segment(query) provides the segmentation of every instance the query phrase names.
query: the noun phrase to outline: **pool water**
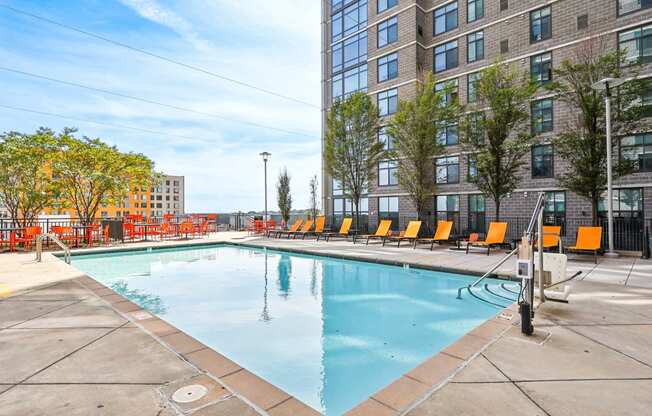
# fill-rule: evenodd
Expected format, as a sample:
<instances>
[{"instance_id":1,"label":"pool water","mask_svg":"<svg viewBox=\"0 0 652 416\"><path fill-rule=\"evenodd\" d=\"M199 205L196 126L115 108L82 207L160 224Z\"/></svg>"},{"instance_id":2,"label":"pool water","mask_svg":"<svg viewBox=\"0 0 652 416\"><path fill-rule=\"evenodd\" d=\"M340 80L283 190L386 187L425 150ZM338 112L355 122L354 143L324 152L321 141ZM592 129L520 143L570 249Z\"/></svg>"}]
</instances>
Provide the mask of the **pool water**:
<instances>
[{"instance_id":1,"label":"pool water","mask_svg":"<svg viewBox=\"0 0 652 416\"><path fill-rule=\"evenodd\" d=\"M473 299L456 300L457 288L473 281L470 276L420 270L235 246L221 245L196 248L181 248L108 254L73 256L72 264L79 269L278 387L326 415L340 415L439 351L496 313L496 308Z\"/></svg>"}]
</instances>

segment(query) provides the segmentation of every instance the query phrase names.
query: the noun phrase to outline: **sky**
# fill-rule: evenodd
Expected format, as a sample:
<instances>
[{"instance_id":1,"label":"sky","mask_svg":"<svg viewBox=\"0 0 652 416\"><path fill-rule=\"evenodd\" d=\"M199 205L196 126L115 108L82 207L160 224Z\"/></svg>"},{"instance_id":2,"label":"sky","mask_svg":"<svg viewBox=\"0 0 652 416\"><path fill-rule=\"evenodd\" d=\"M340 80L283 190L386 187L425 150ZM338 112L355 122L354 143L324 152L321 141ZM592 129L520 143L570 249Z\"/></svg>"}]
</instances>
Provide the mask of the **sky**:
<instances>
[{"instance_id":1,"label":"sky","mask_svg":"<svg viewBox=\"0 0 652 416\"><path fill-rule=\"evenodd\" d=\"M272 154L268 166L268 208L276 209L275 183L281 169L286 167L292 178L293 207L308 207L308 182L313 175L320 177L320 4L318 0L82 0L29 1L0 0L3 4L177 61L312 104L308 105L270 95L176 65L0 7L0 131L32 132L42 125L59 131L66 127L77 127L79 136L98 137L122 150L144 153L154 161L159 172L186 176L186 212L221 212L262 210L264 205L263 164L260 152L267 151ZM10 71L20 71L211 114L197 114L62 84ZM9 109L2 106L16 107L48 114L37 114ZM50 114L69 117L76 120L59 118ZM246 123L260 124L271 128L254 126Z\"/></svg>"}]
</instances>

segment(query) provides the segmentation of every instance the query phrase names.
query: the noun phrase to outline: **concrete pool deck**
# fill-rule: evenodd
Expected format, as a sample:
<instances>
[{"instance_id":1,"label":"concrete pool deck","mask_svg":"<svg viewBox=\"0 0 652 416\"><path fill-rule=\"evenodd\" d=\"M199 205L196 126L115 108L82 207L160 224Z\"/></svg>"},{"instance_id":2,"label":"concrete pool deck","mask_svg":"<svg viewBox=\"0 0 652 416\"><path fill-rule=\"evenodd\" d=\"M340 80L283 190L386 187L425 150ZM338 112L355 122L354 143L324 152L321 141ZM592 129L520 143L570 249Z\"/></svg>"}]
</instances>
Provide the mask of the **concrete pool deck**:
<instances>
[{"instance_id":1,"label":"concrete pool deck","mask_svg":"<svg viewBox=\"0 0 652 416\"><path fill-rule=\"evenodd\" d=\"M0 254L0 298L0 325L0 415L87 415L166 415L185 414L208 415L297 415L316 414L296 400L150 314L131 304L51 255L44 255L44 263L34 263L34 254ZM601 260L596 267L587 256L587 260L569 262L569 270L583 270L582 280L574 281L569 305L546 303L537 312L535 337L521 337L517 320L492 322L476 330L391 384L351 411L351 415L528 414L645 414L652 405L652 282L652 262L631 258ZM390 261L432 267L446 267L481 272L499 260L503 252L487 256L479 252L467 255L442 248L433 250L354 245L349 242L328 242L272 240L220 232L201 242L229 241L374 261ZM203 384L210 394L190 406L173 402L170 397L176 388L188 384ZM126 246L130 248L160 246L160 242ZM503 272L511 272L511 263Z\"/></svg>"}]
</instances>

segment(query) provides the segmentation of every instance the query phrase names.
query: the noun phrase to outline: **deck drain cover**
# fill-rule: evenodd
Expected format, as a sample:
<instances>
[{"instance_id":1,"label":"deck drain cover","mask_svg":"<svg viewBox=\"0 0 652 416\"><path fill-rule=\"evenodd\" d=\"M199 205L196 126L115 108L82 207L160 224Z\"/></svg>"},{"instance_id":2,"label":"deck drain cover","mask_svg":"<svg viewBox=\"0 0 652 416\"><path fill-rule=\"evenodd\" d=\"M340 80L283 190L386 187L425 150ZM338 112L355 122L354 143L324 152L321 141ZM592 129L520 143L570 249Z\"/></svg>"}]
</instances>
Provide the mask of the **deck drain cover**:
<instances>
[{"instance_id":1,"label":"deck drain cover","mask_svg":"<svg viewBox=\"0 0 652 416\"><path fill-rule=\"evenodd\" d=\"M207 392L207 388L202 385L196 384L182 387L173 393L172 398L175 402L180 403L188 403L196 401L200 399L205 396Z\"/></svg>"}]
</instances>

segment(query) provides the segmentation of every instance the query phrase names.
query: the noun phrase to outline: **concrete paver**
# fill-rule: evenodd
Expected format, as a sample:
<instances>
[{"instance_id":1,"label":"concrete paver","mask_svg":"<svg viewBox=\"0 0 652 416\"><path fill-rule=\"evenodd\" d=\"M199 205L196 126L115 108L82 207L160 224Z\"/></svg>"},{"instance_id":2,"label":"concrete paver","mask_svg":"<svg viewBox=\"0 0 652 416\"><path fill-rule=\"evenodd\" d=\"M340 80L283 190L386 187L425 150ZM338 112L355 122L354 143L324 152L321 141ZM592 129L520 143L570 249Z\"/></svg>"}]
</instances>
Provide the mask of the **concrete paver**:
<instances>
[{"instance_id":1,"label":"concrete paver","mask_svg":"<svg viewBox=\"0 0 652 416\"><path fill-rule=\"evenodd\" d=\"M0 302L0 328L7 328L37 317L73 304L78 301L73 300L51 301L39 301L19 302L5 300Z\"/></svg>"},{"instance_id":2,"label":"concrete paver","mask_svg":"<svg viewBox=\"0 0 652 416\"><path fill-rule=\"evenodd\" d=\"M0 416L86 416L90 415L105 416L118 416L172 415L177 414L172 412L164 413L170 406L164 403L161 398L151 386L135 385L19 385L0 395Z\"/></svg>"},{"instance_id":3,"label":"concrete paver","mask_svg":"<svg viewBox=\"0 0 652 416\"><path fill-rule=\"evenodd\" d=\"M187 377L196 373L191 367L144 332L139 328L121 328L109 333L104 337L64 360L48 368L27 381L42 383L54 382L75 383L141 383L160 384L168 381Z\"/></svg>"},{"instance_id":4,"label":"concrete paver","mask_svg":"<svg viewBox=\"0 0 652 416\"><path fill-rule=\"evenodd\" d=\"M630 356L652 367L652 324L650 325L624 325L616 326L612 325L604 326L574 326L569 328L589 338Z\"/></svg>"},{"instance_id":5,"label":"concrete paver","mask_svg":"<svg viewBox=\"0 0 652 416\"><path fill-rule=\"evenodd\" d=\"M79 302L15 326L14 328L50 328L73 327L106 327L113 328L124 324L128 321L116 313L98 298L89 298Z\"/></svg>"},{"instance_id":6,"label":"concrete paver","mask_svg":"<svg viewBox=\"0 0 652 416\"><path fill-rule=\"evenodd\" d=\"M99 329L76 328L72 329L7 329L0 332L0 382L5 383L17 383L66 356L109 331L105 329Z\"/></svg>"},{"instance_id":7,"label":"concrete paver","mask_svg":"<svg viewBox=\"0 0 652 416\"><path fill-rule=\"evenodd\" d=\"M565 382L552 382L518 383L521 388L551 415L556 415L627 416L639 416L649 414L652 407L652 380L589 380L585 381Z\"/></svg>"},{"instance_id":8,"label":"concrete paver","mask_svg":"<svg viewBox=\"0 0 652 416\"><path fill-rule=\"evenodd\" d=\"M487 383L459 384L450 383L441 389L427 399L416 408L406 414L410 416L436 416L445 415L488 416L522 415L533 416L546 416L544 412L536 406L533 402L523 395L521 391L511 383Z\"/></svg>"}]
</instances>

